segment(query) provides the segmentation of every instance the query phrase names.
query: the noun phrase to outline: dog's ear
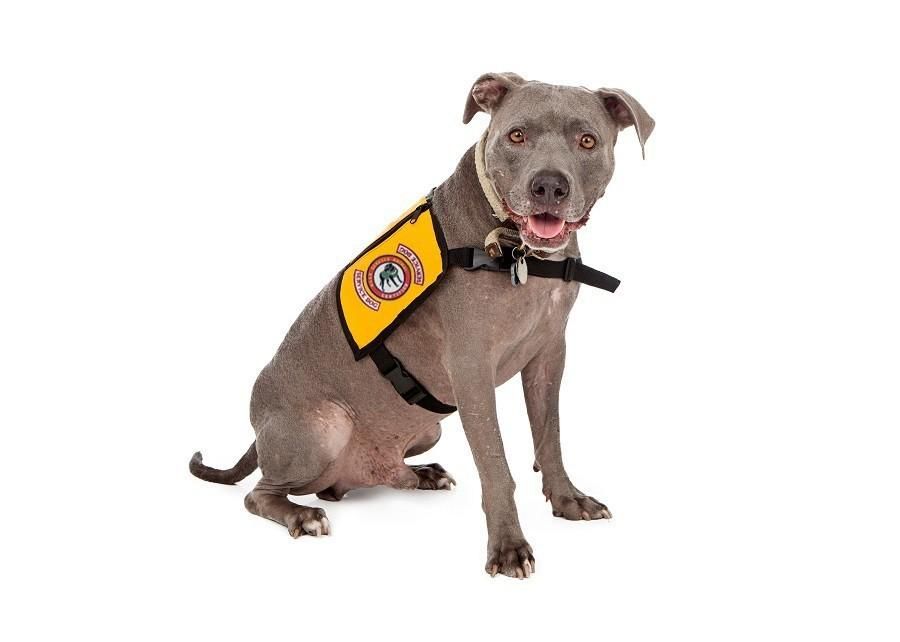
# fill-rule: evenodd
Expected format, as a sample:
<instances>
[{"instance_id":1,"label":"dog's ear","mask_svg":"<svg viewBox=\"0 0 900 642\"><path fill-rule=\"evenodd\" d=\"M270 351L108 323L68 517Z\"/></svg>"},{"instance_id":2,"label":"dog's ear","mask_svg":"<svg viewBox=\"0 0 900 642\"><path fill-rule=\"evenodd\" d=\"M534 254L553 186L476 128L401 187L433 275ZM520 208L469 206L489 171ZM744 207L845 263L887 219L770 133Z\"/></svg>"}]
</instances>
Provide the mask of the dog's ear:
<instances>
[{"instance_id":1,"label":"dog's ear","mask_svg":"<svg viewBox=\"0 0 900 642\"><path fill-rule=\"evenodd\" d=\"M463 124L468 124L477 112L482 111L490 114L498 107L509 90L526 83L523 78L511 72L503 73L489 73L481 75L474 83L467 98L463 118Z\"/></svg>"},{"instance_id":2,"label":"dog's ear","mask_svg":"<svg viewBox=\"0 0 900 642\"><path fill-rule=\"evenodd\" d=\"M613 89L603 88L595 91L603 102L605 107L620 129L634 125L641 146L642 156L644 158L644 145L655 127L655 122L639 102L622 89Z\"/></svg>"}]
</instances>

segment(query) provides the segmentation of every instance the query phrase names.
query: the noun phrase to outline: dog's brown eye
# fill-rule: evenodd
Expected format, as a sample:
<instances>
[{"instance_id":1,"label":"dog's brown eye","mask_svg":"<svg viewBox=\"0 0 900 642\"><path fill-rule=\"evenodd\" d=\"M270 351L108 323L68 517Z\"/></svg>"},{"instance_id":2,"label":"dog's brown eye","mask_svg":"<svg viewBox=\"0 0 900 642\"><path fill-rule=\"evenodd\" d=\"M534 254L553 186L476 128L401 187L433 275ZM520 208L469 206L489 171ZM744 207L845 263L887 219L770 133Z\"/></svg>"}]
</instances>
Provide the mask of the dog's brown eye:
<instances>
[{"instance_id":1,"label":"dog's brown eye","mask_svg":"<svg viewBox=\"0 0 900 642\"><path fill-rule=\"evenodd\" d=\"M596 140L593 135L587 134L583 134L580 139L580 146L586 149L592 149L596 144Z\"/></svg>"},{"instance_id":2,"label":"dog's brown eye","mask_svg":"<svg viewBox=\"0 0 900 642\"><path fill-rule=\"evenodd\" d=\"M511 142L516 143L521 143L525 141L525 136L521 129L514 129L508 135Z\"/></svg>"}]
</instances>

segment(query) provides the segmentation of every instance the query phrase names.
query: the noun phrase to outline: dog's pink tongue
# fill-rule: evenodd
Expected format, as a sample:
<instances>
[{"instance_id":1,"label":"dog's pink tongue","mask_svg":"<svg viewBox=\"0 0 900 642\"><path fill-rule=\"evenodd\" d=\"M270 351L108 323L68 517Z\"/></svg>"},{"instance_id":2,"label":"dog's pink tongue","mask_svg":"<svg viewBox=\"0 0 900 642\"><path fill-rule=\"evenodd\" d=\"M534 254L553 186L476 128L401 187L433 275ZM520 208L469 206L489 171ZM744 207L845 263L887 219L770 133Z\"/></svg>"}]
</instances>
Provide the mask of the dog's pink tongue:
<instances>
[{"instance_id":1,"label":"dog's pink tongue","mask_svg":"<svg viewBox=\"0 0 900 642\"><path fill-rule=\"evenodd\" d=\"M527 217L527 225L530 231L538 237L546 239L552 238L558 235L562 230L565 224L565 221L549 214L544 213L537 215L532 215Z\"/></svg>"}]
</instances>

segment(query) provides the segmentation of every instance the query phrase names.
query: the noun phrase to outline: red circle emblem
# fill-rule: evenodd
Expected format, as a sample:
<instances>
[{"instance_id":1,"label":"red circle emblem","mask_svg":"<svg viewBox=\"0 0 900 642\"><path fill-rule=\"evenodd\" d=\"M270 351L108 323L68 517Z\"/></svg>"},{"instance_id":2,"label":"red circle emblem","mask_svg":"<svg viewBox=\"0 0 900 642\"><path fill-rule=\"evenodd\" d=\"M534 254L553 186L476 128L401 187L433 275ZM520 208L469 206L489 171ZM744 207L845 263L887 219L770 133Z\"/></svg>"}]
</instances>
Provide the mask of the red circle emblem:
<instances>
[{"instance_id":1,"label":"red circle emblem","mask_svg":"<svg viewBox=\"0 0 900 642\"><path fill-rule=\"evenodd\" d=\"M406 263L397 255L382 255L375 259L367 269L366 278L370 292L375 296L383 300L394 300L405 294L409 287L411 279L410 269Z\"/></svg>"}]
</instances>

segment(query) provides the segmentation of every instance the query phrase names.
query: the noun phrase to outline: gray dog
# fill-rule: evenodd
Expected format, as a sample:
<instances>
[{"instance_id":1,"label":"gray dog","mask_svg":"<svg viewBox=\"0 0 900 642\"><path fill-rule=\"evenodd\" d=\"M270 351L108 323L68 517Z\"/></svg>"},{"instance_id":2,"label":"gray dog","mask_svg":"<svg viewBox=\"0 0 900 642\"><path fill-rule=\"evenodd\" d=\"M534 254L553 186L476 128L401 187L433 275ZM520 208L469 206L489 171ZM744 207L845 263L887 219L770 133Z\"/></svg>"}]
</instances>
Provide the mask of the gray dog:
<instances>
[{"instance_id":1,"label":"gray dog","mask_svg":"<svg viewBox=\"0 0 900 642\"><path fill-rule=\"evenodd\" d=\"M520 372L534 441L535 469L543 474L543 491L555 515L574 521L611 518L608 507L576 488L563 466L560 448L558 400L565 357L565 326L580 285L571 279L533 278L518 286L497 272L451 268L429 298L390 335L385 345L434 398L455 403L480 476L488 535L486 572L526 578L536 569L532 551L521 530L514 500L515 485L506 462L496 409L494 388ZM381 485L404 489L448 489L456 482L439 464L409 465L403 459L428 451L440 440L442 415L403 400L370 360L356 361L344 338L335 299L337 276L303 310L270 363L261 371L252 393L250 417L257 439L230 471L206 467L197 452L189 468L200 479L232 484L261 467L262 478L244 500L248 511L284 525L292 536L329 534L330 526L324 510L295 504L287 496L314 494L335 502L351 489ZM480 111L490 114L490 124L480 144L467 150L453 174L433 192L431 204L449 247L482 247L503 218L506 236L516 237L520 249L550 262L579 256L575 231L586 223L592 206L604 193L614 171L614 147L620 130L634 125L642 148L655 122L627 92L613 89L592 90L527 81L512 73L482 75L472 87L465 106L464 124Z\"/></svg>"}]
</instances>

